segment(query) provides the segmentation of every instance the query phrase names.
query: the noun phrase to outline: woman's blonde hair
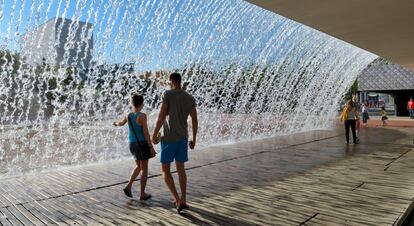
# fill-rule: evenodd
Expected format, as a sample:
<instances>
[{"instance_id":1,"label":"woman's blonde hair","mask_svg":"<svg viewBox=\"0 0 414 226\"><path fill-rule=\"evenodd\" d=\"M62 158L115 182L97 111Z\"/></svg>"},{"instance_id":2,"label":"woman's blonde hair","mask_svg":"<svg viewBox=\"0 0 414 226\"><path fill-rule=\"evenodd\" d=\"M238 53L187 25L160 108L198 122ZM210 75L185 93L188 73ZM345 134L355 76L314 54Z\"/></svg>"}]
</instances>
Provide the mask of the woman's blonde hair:
<instances>
[{"instance_id":1,"label":"woman's blonde hair","mask_svg":"<svg viewBox=\"0 0 414 226\"><path fill-rule=\"evenodd\" d=\"M353 107L354 105L354 101L350 100L348 100L346 105L349 107Z\"/></svg>"},{"instance_id":2,"label":"woman's blonde hair","mask_svg":"<svg viewBox=\"0 0 414 226\"><path fill-rule=\"evenodd\" d=\"M354 102L352 100L348 100L346 104L341 113L340 117L341 121L344 121L348 119L348 116L350 111L354 106Z\"/></svg>"}]
</instances>

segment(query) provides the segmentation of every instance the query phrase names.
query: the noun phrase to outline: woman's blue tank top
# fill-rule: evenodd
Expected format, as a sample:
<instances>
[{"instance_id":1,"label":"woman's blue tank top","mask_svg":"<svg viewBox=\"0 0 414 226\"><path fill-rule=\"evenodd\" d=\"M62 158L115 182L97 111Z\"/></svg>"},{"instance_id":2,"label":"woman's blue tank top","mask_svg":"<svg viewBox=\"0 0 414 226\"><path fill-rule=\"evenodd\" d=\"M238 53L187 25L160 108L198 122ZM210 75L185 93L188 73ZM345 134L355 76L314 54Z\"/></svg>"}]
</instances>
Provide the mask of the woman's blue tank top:
<instances>
[{"instance_id":1,"label":"woman's blue tank top","mask_svg":"<svg viewBox=\"0 0 414 226\"><path fill-rule=\"evenodd\" d=\"M138 113L130 113L128 116L128 120L131 122L127 124L129 129L128 138L130 143L137 142L136 136L138 139L138 141L145 141L143 130L143 128L142 126L137 124L136 121L140 114L140 112L136 112ZM136 135L134 135L134 131L135 129ZM131 127L132 124L134 130Z\"/></svg>"}]
</instances>

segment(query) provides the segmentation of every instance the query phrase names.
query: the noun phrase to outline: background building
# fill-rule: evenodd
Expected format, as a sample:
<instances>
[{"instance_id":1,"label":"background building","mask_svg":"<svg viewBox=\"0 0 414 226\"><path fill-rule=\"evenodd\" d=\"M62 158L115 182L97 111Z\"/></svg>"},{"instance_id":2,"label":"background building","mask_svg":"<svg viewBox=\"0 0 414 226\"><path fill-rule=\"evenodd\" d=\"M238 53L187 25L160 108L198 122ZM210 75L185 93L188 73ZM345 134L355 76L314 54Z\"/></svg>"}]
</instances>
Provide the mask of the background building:
<instances>
[{"instance_id":1,"label":"background building","mask_svg":"<svg viewBox=\"0 0 414 226\"><path fill-rule=\"evenodd\" d=\"M40 26L33 32L27 32L23 39L22 48L22 53L26 63L34 66L42 64L57 65L64 67L72 66L81 69L86 69L91 66L93 45L93 27L91 23L87 23L80 21L74 21L63 18L55 18L46 22Z\"/></svg>"},{"instance_id":2,"label":"background building","mask_svg":"<svg viewBox=\"0 0 414 226\"><path fill-rule=\"evenodd\" d=\"M371 63L366 69L365 68L358 77L359 102L369 102L374 103L375 107L380 107L384 104L387 109L391 111L395 110L396 116L407 116L410 114L406 109L409 98L414 97L414 72L403 67L397 64L392 63L384 59L380 58Z\"/></svg>"}]
</instances>

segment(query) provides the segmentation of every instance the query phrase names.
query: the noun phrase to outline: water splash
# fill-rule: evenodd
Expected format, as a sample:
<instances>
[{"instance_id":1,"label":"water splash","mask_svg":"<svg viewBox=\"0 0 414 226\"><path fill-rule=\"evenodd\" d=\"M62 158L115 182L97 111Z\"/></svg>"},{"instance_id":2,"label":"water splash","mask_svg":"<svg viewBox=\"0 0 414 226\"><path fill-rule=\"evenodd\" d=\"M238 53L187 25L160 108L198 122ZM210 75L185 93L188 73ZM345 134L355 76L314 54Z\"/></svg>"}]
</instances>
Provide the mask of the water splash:
<instances>
[{"instance_id":1,"label":"water splash","mask_svg":"<svg viewBox=\"0 0 414 226\"><path fill-rule=\"evenodd\" d=\"M139 91L145 95L146 110L149 115L150 126L153 126L161 95L166 88L165 80L170 72L177 71L183 74L185 88L196 97L200 115L199 144L206 145L296 132L329 127L335 114L337 104L358 74L377 56L319 32L240 0L219 1L187 0L146 0L138 2L123 1L83 0L35 1L8 0L0 6L1 39L0 66L0 168L2 173L13 174L26 170L118 158L129 155L127 148L126 130L112 127L110 122L128 110L128 99L130 91Z\"/></svg>"}]
</instances>

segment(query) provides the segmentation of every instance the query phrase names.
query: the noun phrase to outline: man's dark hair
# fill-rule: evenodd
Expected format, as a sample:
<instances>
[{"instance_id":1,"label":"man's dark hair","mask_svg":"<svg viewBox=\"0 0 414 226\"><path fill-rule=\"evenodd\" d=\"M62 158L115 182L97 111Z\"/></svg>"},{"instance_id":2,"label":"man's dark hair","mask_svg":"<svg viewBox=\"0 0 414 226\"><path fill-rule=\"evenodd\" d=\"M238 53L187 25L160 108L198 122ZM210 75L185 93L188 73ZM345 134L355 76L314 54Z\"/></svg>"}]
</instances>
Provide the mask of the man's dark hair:
<instances>
[{"instance_id":1,"label":"man's dark hair","mask_svg":"<svg viewBox=\"0 0 414 226\"><path fill-rule=\"evenodd\" d=\"M144 101L144 100L143 96L138 94L139 93L132 93L131 96L131 102L134 107L139 107Z\"/></svg>"},{"instance_id":2,"label":"man's dark hair","mask_svg":"<svg viewBox=\"0 0 414 226\"><path fill-rule=\"evenodd\" d=\"M173 81L178 83L181 84L181 77L180 73L176 72L172 73L171 73L169 77L170 80L174 80Z\"/></svg>"}]
</instances>

